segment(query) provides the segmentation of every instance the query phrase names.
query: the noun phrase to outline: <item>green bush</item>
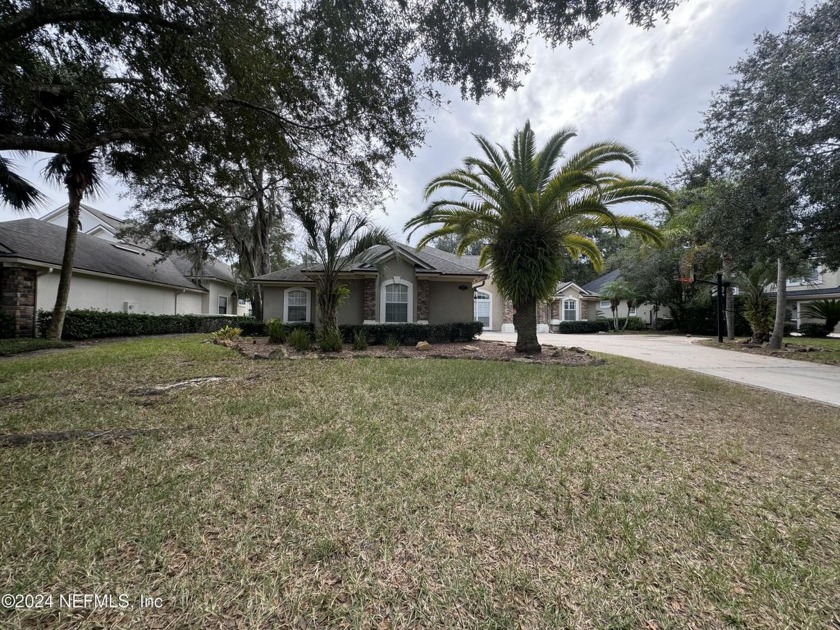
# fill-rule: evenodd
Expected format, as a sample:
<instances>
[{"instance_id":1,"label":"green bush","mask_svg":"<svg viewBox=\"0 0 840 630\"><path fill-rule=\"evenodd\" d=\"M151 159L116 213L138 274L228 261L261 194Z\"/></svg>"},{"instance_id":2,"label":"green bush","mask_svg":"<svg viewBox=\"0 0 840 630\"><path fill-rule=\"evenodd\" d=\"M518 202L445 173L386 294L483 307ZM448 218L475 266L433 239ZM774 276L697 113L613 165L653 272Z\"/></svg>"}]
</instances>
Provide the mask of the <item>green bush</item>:
<instances>
[{"instance_id":1,"label":"green bush","mask_svg":"<svg viewBox=\"0 0 840 630\"><path fill-rule=\"evenodd\" d=\"M818 338L828 337L829 331L823 323L804 323L800 325L798 332L799 332L805 337Z\"/></svg>"},{"instance_id":2,"label":"green bush","mask_svg":"<svg viewBox=\"0 0 840 630\"><path fill-rule=\"evenodd\" d=\"M589 321L585 319L580 321L565 321L560 323L558 327L558 332L565 334L581 334L603 332L607 332L610 327L610 323L605 320Z\"/></svg>"},{"instance_id":3,"label":"green bush","mask_svg":"<svg viewBox=\"0 0 840 630\"><path fill-rule=\"evenodd\" d=\"M214 332L226 326L237 327L255 322L255 318L208 315L155 315L89 310L67 310L65 317L62 338L70 340L81 340L95 338L129 336L194 333L209 333ZM43 336L49 327L53 312L39 311L37 318L38 333Z\"/></svg>"},{"instance_id":4,"label":"green bush","mask_svg":"<svg viewBox=\"0 0 840 630\"><path fill-rule=\"evenodd\" d=\"M386 346L391 350L397 350L401 346L399 338L395 335L389 335L386 340Z\"/></svg>"},{"instance_id":5,"label":"green bush","mask_svg":"<svg viewBox=\"0 0 840 630\"><path fill-rule=\"evenodd\" d=\"M322 329L319 333L319 345L321 350L325 352L340 352L343 348L343 340L340 332L336 326Z\"/></svg>"},{"instance_id":6,"label":"green bush","mask_svg":"<svg viewBox=\"0 0 840 630\"><path fill-rule=\"evenodd\" d=\"M645 324L641 318L635 316L630 318L625 329L625 321L629 318L618 318L618 329L619 331L623 330L634 331L646 330L647 328Z\"/></svg>"},{"instance_id":7,"label":"green bush","mask_svg":"<svg viewBox=\"0 0 840 630\"><path fill-rule=\"evenodd\" d=\"M241 322L238 324L242 331L242 336L251 337L260 337L269 335L266 323L259 321L249 321L247 322Z\"/></svg>"},{"instance_id":8,"label":"green bush","mask_svg":"<svg viewBox=\"0 0 840 630\"><path fill-rule=\"evenodd\" d=\"M231 340L241 335L242 330L237 327L226 326L211 334L212 339L217 340Z\"/></svg>"},{"instance_id":9,"label":"green bush","mask_svg":"<svg viewBox=\"0 0 840 630\"><path fill-rule=\"evenodd\" d=\"M288 332L286 325L279 319L276 318L269 321L266 326L267 333L270 343L275 344L281 344L287 342Z\"/></svg>"},{"instance_id":10,"label":"green bush","mask_svg":"<svg viewBox=\"0 0 840 630\"><path fill-rule=\"evenodd\" d=\"M0 311L0 339L14 338L16 333L15 326L15 318L3 311Z\"/></svg>"},{"instance_id":11,"label":"green bush","mask_svg":"<svg viewBox=\"0 0 840 630\"><path fill-rule=\"evenodd\" d=\"M301 327L296 327L289 333L288 340L289 344L296 350L303 352L311 350L312 339L308 331Z\"/></svg>"},{"instance_id":12,"label":"green bush","mask_svg":"<svg viewBox=\"0 0 840 630\"><path fill-rule=\"evenodd\" d=\"M713 336L717 335L717 299L713 298L708 304L691 304L684 307L680 315L677 327L680 332L689 334ZM735 335L739 337L751 337L752 329L744 316L745 302L742 295L736 295L735 300ZM677 313L672 312L676 319Z\"/></svg>"},{"instance_id":13,"label":"green bush","mask_svg":"<svg viewBox=\"0 0 840 630\"><path fill-rule=\"evenodd\" d=\"M355 332L352 342L354 350L359 351L363 351L368 348L368 344L367 339L363 331L359 330Z\"/></svg>"},{"instance_id":14,"label":"green bush","mask_svg":"<svg viewBox=\"0 0 840 630\"><path fill-rule=\"evenodd\" d=\"M389 337L394 336L401 345L413 345L420 341L427 341L431 343L466 342L473 340L483 330L482 322L458 322L443 324L383 324L361 325L343 325L339 326L342 338L347 343L354 343L357 334L362 334L369 345L385 345Z\"/></svg>"}]
</instances>

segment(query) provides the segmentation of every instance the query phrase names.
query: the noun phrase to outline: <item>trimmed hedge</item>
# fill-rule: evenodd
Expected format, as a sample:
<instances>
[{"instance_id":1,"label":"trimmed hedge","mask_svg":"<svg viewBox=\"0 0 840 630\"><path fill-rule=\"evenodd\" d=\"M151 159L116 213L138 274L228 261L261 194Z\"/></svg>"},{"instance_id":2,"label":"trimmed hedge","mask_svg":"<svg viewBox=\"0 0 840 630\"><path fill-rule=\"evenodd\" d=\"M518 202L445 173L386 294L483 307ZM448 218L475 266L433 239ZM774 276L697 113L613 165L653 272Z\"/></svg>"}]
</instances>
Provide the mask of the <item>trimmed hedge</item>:
<instances>
[{"instance_id":1,"label":"trimmed hedge","mask_svg":"<svg viewBox=\"0 0 840 630\"><path fill-rule=\"evenodd\" d=\"M804 323L800 325L798 332L802 334L803 336L813 338L823 338L827 337L830 331L826 328L825 324L819 323Z\"/></svg>"},{"instance_id":2,"label":"trimmed hedge","mask_svg":"<svg viewBox=\"0 0 840 630\"><path fill-rule=\"evenodd\" d=\"M603 332L607 332L610 328L610 323L605 320L590 321L586 320L578 321L563 321L558 326L558 332L564 334L582 334Z\"/></svg>"},{"instance_id":3,"label":"trimmed hedge","mask_svg":"<svg viewBox=\"0 0 840 630\"><path fill-rule=\"evenodd\" d=\"M632 331L639 331L646 330L647 327L642 319L636 316L631 316L627 325L625 329L625 322L628 318L619 318L618 321L619 331L623 330ZM609 320L611 324L613 320Z\"/></svg>"},{"instance_id":4,"label":"trimmed hedge","mask_svg":"<svg viewBox=\"0 0 840 630\"><path fill-rule=\"evenodd\" d=\"M214 332L226 326L233 326L242 328L257 321L251 317L220 316L208 315L162 315L136 314L91 310L67 310L61 338L69 340L79 340L108 337ZM39 333L42 337L49 327L52 317L51 311L38 311L37 324Z\"/></svg>"},{"instance_id":5,"label":"trimmed hedge","mask_svg":"<svg viewBox=\"0 0 840 630\"><path fill-rule=\"evenodd\" d=\"M353 343L357 334L363 335L369 345L385 345L389 337L394 337L399 340L401 345L413 345L420 341L427 341L431 343L464 342L473 340L483 329L483 324L479 322L459 322L443 324L384 324L362 325L340 325L339 329L345 343Z\"/></svg>"}]
</instances>

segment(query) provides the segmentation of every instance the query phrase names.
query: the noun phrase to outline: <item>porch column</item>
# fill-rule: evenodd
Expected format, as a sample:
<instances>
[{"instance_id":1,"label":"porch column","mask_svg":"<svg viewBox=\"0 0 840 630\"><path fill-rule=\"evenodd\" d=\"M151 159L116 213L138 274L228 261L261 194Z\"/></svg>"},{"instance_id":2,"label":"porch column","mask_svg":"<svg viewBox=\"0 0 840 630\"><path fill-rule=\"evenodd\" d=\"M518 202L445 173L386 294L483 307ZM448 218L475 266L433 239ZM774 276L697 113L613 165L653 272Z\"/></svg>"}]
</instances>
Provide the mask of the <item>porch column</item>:
<instances>
[{"instance_id":1,"label":"porch column","mask_svg":"<svg viewBox=\"0 0 840 630\"><path fill-rule=\"evenodd\" d=\"M372 278L363 279L363 323L376 323L376 280Z\"/></svg>"},{"instance_id":2,"label":"porch column","mask_svg":"<svg viewBox=\"0 0 840 630\"><path fill-rule=\"evenodd\" d=\"M0 309L13 319L13 334L17 337L34 337L36 330L36 302L37 276L35 270L19 267L2 267L0 271Z\"/></svg>"},{"instance_id":3,"label":"porch column","mask_svg":"<svg viewBox=\"0 0 840 630\"><path fill-rule=\"evenodd\" d=\"M417 323L428 323L429 313L428 305L429 301L430 284L428 280L417 280Z\"/></svg>"}]
</instances>

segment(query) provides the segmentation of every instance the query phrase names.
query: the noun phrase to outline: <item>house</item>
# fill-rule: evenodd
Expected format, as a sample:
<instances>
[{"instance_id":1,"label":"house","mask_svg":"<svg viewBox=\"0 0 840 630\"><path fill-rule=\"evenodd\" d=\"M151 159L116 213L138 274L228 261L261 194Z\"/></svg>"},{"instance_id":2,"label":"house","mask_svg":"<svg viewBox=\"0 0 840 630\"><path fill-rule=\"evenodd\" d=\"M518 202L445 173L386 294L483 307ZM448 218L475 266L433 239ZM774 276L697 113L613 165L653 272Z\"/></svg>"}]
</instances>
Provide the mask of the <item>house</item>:
<instances>
[{"instance_id":1,"label":"house","mask_svg":"<svg viewBox=\"0 0 840 630\"><path fill-rule=\"evenodd\" d=\"M804 313L809 302L826 299L840 299L840 269L832 271L820 266L814 266L809 273L802 277L796 277L788 278L786 287L787 319L798 328L805 323L821 323L822 320L807 317ZM840 324L835 328L834 333L840 333ZM771 292L771 296L775 297L775 292ZM771 288L775 289L775 285Z\"/></svg>"},{"instance_id":2,"label":"house","mask_svg":"<svg viewBox=\"0 0 840 630\"><path fill-rule=\"evenodd\" d=\"M339 276L342 283L349 288L349 297L337 312L338 324L416 323L432 324L474 321L473 291L486 280L487 275L470 262L431 247L418 250L402 243L391 246L376 246L367 251L360 261L349 265ZM322 268L318 265L302 264L254 278L253 282L262 287L264 300L264 317L266 321L276 318L288 323L318 321L315 291L315 279Z\"/></svg>"},{"instance_id":3,"label":"house","mask_svg":"<svg viewBox=\"0 0 840 630\"><path fill-rule=\"evenodd\" d=\"M239 304L232 272L223 262L213 260L196 270L186 258L176 255L163 258L161 254L144 245L122 241L116 236L125 222L88 206L83 206L80 221L83 232L78 234L68 308L160 314L236 314ZM67 213L65 205L41 219L25 219L0 223L0 308L15 319L17 336L32 336L35 332L35 320L38 309L50 310L55 304L65 240Z\"/></svg>"}]
</instances>

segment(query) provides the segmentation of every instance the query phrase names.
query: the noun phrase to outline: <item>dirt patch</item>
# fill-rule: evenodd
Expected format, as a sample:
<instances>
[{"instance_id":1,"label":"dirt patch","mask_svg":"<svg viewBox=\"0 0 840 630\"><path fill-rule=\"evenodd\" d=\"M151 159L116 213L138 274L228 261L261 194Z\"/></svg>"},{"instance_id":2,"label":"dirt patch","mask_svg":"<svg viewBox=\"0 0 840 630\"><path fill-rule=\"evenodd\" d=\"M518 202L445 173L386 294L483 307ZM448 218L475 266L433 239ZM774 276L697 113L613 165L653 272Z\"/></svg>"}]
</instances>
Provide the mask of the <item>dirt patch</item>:
<instances>
[{"instance_id":1,"label":"dirt patch","mask_svg":"<svg viewBox=\"0 0 840 630\"><path fill-rule=\"evenodd\" d=\"M70 431L33 433L27 434L14 434L0 435L0 447L7 446L22 446L35 443L51 443L75 440L86 440L99 439L107 442L128 439L141 435L154 435L164 433L163 429L139 429L133 430Z\"/></svg>"},{"instance_id":2,"label":"dirt patch","mask_svg":"<svg viewBox=\"0 0 840 630\"><path fill-rule=\"evenodd\" d=\"M329 353L321 352L316 349L310 352L299 352L286 345L269 343L267 337L243 339L222 344L237 350L245 357L253 359L350 359L363 357L425 359L429 358L508 361L523 363L564 365L569 366L600 365L605 361L594 357L581 348L569 348L544 345L542 354L522 354L515 352L513 343L486 341L474 341L467 343L433 343L423 349L413 346L403 346L394 350L384 346L371 346L363 351L354 350L351 345L346 343L341 353Z\"/></svg>"}]
</instances>

